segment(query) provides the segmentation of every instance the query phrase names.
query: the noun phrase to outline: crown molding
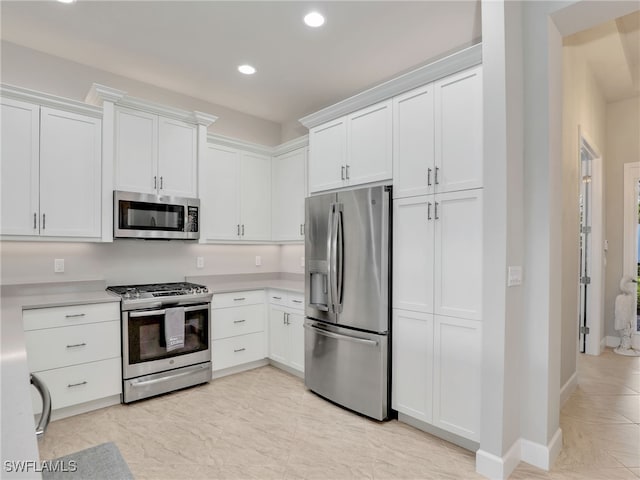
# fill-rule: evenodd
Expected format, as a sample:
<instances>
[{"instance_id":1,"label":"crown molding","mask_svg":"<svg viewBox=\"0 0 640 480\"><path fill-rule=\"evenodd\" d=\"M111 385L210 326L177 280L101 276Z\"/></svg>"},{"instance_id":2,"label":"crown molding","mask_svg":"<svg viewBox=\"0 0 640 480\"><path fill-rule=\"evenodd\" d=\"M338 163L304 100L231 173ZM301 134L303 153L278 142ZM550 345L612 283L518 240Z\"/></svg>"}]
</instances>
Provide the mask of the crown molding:
<instances>
[{"instance_id":1,"label":"crown molding","mask_svg":"<svg viewBox=\"0 0 640 480\"><path fill-rule=\"evenodd\" d=\"M197 111L193 111L193 117L198 125L202 125L207 127L214 123L218 118L217 116Z\"/></svg>"},{"instance_id":2,"label":"crown molding","mask_svg":"<svg viewBox=\"0 0 640 480\"><path fill-rule=\"evenodd\" d=\"M308 146L308 135L304 135L279 145L273 148L273 155L276 156L284 154Z\"/></svg>"},{"instance_id":3,"label":"crown molding","mask_svg":"<svg viewBox=\"0 0 640 480\"><path fill-rule=\"evenodd\" d=\"M104 101L109 101L116 104L119 101L125 96L127 92L95 83L93 83L85 98L85 102L102 107Z\"/></svg>"},{"instance_id":4,"label":"crown molding","mask_svg":"<svg viewBox=\"0 0 640 480\"><path fill-rule=\"evenodd\" d=\"M299 122L307 128L311 128L374 104L465 69L482 63L482 44L478 43L447 56L364 91L319 111L301 118Z\"/></svg>"},{"instance_id":5,"label":"crown molding","mask_svg":"<svg viewBox=\"0 0 640 480\"><path fill-rule=\"evenodd\" d=\"M261 145L237 139L216 134L209 133L207 136L207 143L229 147L263 155L272 156L274 151L274 147Z\"/></svg>"},{"instance_id":6,"label":"crown molding","mask_svg":"<svg viewBox=\"0 0 640 480\"><path fill-rule=\"evenodd\" d=\"M0 84L0 97L10 98L44 106L63 110L93 117L102 118L102 108L98 107L74 100L45 93L17 86L4 84Z\"/></svg>"}]
</instances>

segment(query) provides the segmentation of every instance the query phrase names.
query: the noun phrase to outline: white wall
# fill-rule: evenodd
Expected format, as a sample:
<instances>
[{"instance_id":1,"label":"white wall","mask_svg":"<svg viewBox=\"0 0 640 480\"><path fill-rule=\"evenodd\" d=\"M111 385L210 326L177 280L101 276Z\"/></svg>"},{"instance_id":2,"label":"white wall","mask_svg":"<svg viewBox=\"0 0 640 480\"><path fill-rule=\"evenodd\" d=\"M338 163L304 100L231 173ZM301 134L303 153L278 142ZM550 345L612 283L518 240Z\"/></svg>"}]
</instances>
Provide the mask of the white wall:
<instances>
[{"instance_id":1,"label":"white wall","mask_svg":"<svg viewBox=\"0 0 640 480\"><path fill-rule=\"evenodd\" d=\"M605 209L607 222L606 229L606 237L609 242L609 249L607 259L605 302L605 334L612 336L619 336L614 327L614 304L616 296L620 293L619 288L619 283L623 270L623 194L624 163L640 162L640 96L630 99L608 104L606 115L606 128L607 144L605 152L606 162L606 202Z\"/></svg>"},{"instance_id":2,"label":"white wall","mask_svg":"<svg viewBox=\"0 0 640 480\"><path fill-rule=\"evenodd\" d=\"M104 279L109 285L177 281L184 281L184 276L276 272L281 271L280 245L202 245L195 243L172 241L117 240L111 243L0 242L0 260L2 267L1 284ZM53 273L53 263L56 258L65 259L65 273ZM202 256L205 260L205 269L196 269L196 256ZM261 255L262 264L259 268L255 266L255 255Z\"/></svg>"},{"instance_id":3,"label":"white wall","mask_svg":"<svg viewBox=\"0 0 640 480\"><path fill-rule=\"evenodd\" d=\"M584 47L577 43L575 36L564 39L563 58L563 142L562 167L562 282L561 385L565 384L576 371L578 328L578 320L579 236L579 192L581 175L579 157L579 140L578 129L588 136L600 152L604 152L606 135L605 130L606 104L601 90L584 56Z\"/></svg>"},{"instance_id":4,"label":"white wall","mask_svg":"<svg viewBox=\"0 0 640 480\"><path fill-rule=\"evenodd\" d=\"M284 245L281 247L279 271L283 272L300 274L304 274L305 269L301 263L301 259L304 258L304 245L298 244L292 244L290 245Z\"/></svg>"},{"instance_id":5,"label":"white wall","mask_svg":"<svg viewBox=\"0 0 640 480\"><path fill-rule=\"evenodd\" d=\"M210 132L263 145L274 146L281 143L281 128L280 124L236 111L223 106L217 105L141 82L24 47L3 40L0 45L1 51L1 82L32 89L76 100L83 101L93 82L126 91L129 95L186 110L196 110L219 116L218 120L208 128Z\"/></svg>"}]
</instances>

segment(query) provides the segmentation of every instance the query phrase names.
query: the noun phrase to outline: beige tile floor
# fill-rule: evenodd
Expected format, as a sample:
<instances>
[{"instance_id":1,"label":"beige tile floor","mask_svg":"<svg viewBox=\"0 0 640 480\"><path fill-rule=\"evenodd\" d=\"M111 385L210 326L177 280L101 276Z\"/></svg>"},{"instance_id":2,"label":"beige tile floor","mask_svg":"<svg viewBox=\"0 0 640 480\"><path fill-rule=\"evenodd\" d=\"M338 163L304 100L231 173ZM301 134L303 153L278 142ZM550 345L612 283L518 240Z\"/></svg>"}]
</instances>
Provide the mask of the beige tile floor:
<instances>
[{"instance_id":1,"label":"beige tile floor","mask_svg":"<svg viewBox=\"0 0 640 480\"><path fill-rule=\"evenodd\" d=\"M40 444L41 459L51 459L108 441L115 442L137 479L342 479L353 478L398 479L466 479L483 478L475 474L475 454L396 421L380 423L357 416L327 402L306 390L301 380L272 367L263 368L216 380L212 383L129 405L119 405L53 422ZM637 479L640 475L640 360L619 357L608 351L599 358L581 357L579 364L579 387L562 410L561 422L564 435L564 449L550 473L521 464L511 477L517 479Z\"/></svg>"}]
</instances>

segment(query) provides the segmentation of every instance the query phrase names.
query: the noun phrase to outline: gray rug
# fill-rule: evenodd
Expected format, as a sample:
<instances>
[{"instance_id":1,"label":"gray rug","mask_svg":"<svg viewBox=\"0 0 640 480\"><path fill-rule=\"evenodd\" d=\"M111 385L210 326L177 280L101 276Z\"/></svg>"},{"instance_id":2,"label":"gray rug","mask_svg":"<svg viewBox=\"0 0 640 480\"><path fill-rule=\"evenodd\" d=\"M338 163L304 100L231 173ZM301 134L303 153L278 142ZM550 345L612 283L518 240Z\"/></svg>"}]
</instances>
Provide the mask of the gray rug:
<instances>
[{"instance_id":1,"label":"gray rug","mask_svg":"<svg viewBox=\"0 0 640 480\"><path fill-rule=\"evenodd\" d=\"M54 471L42 471L43 480L64 480L68 479L77 480L133 480L134 478L115 443L109 442L46 462Z\"/></svg>"}]
</instances>

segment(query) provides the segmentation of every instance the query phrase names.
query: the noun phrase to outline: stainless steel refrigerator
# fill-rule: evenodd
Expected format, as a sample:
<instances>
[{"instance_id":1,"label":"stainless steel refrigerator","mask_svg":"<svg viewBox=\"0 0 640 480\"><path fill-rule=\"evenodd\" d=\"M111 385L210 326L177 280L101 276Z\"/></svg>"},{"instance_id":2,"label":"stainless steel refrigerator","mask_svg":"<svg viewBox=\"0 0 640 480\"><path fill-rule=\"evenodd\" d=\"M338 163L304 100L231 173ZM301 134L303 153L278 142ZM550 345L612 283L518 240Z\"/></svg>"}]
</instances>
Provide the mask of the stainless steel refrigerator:
<instances>
[{"instance_id":1,"label":"stainless steel refrigerator","mask_svg":"<svg viewBox=\"0 0 640 480\"><path fill-rule=\"evenodd\" d=\"M389 290L390 266L390 187L378 186L310 197L306 199L305 276L305 385L314 392L338 404L375 419L382 420L388 417L390 404L389 359L390 305Z\"/></svg>"}]
</instances>

